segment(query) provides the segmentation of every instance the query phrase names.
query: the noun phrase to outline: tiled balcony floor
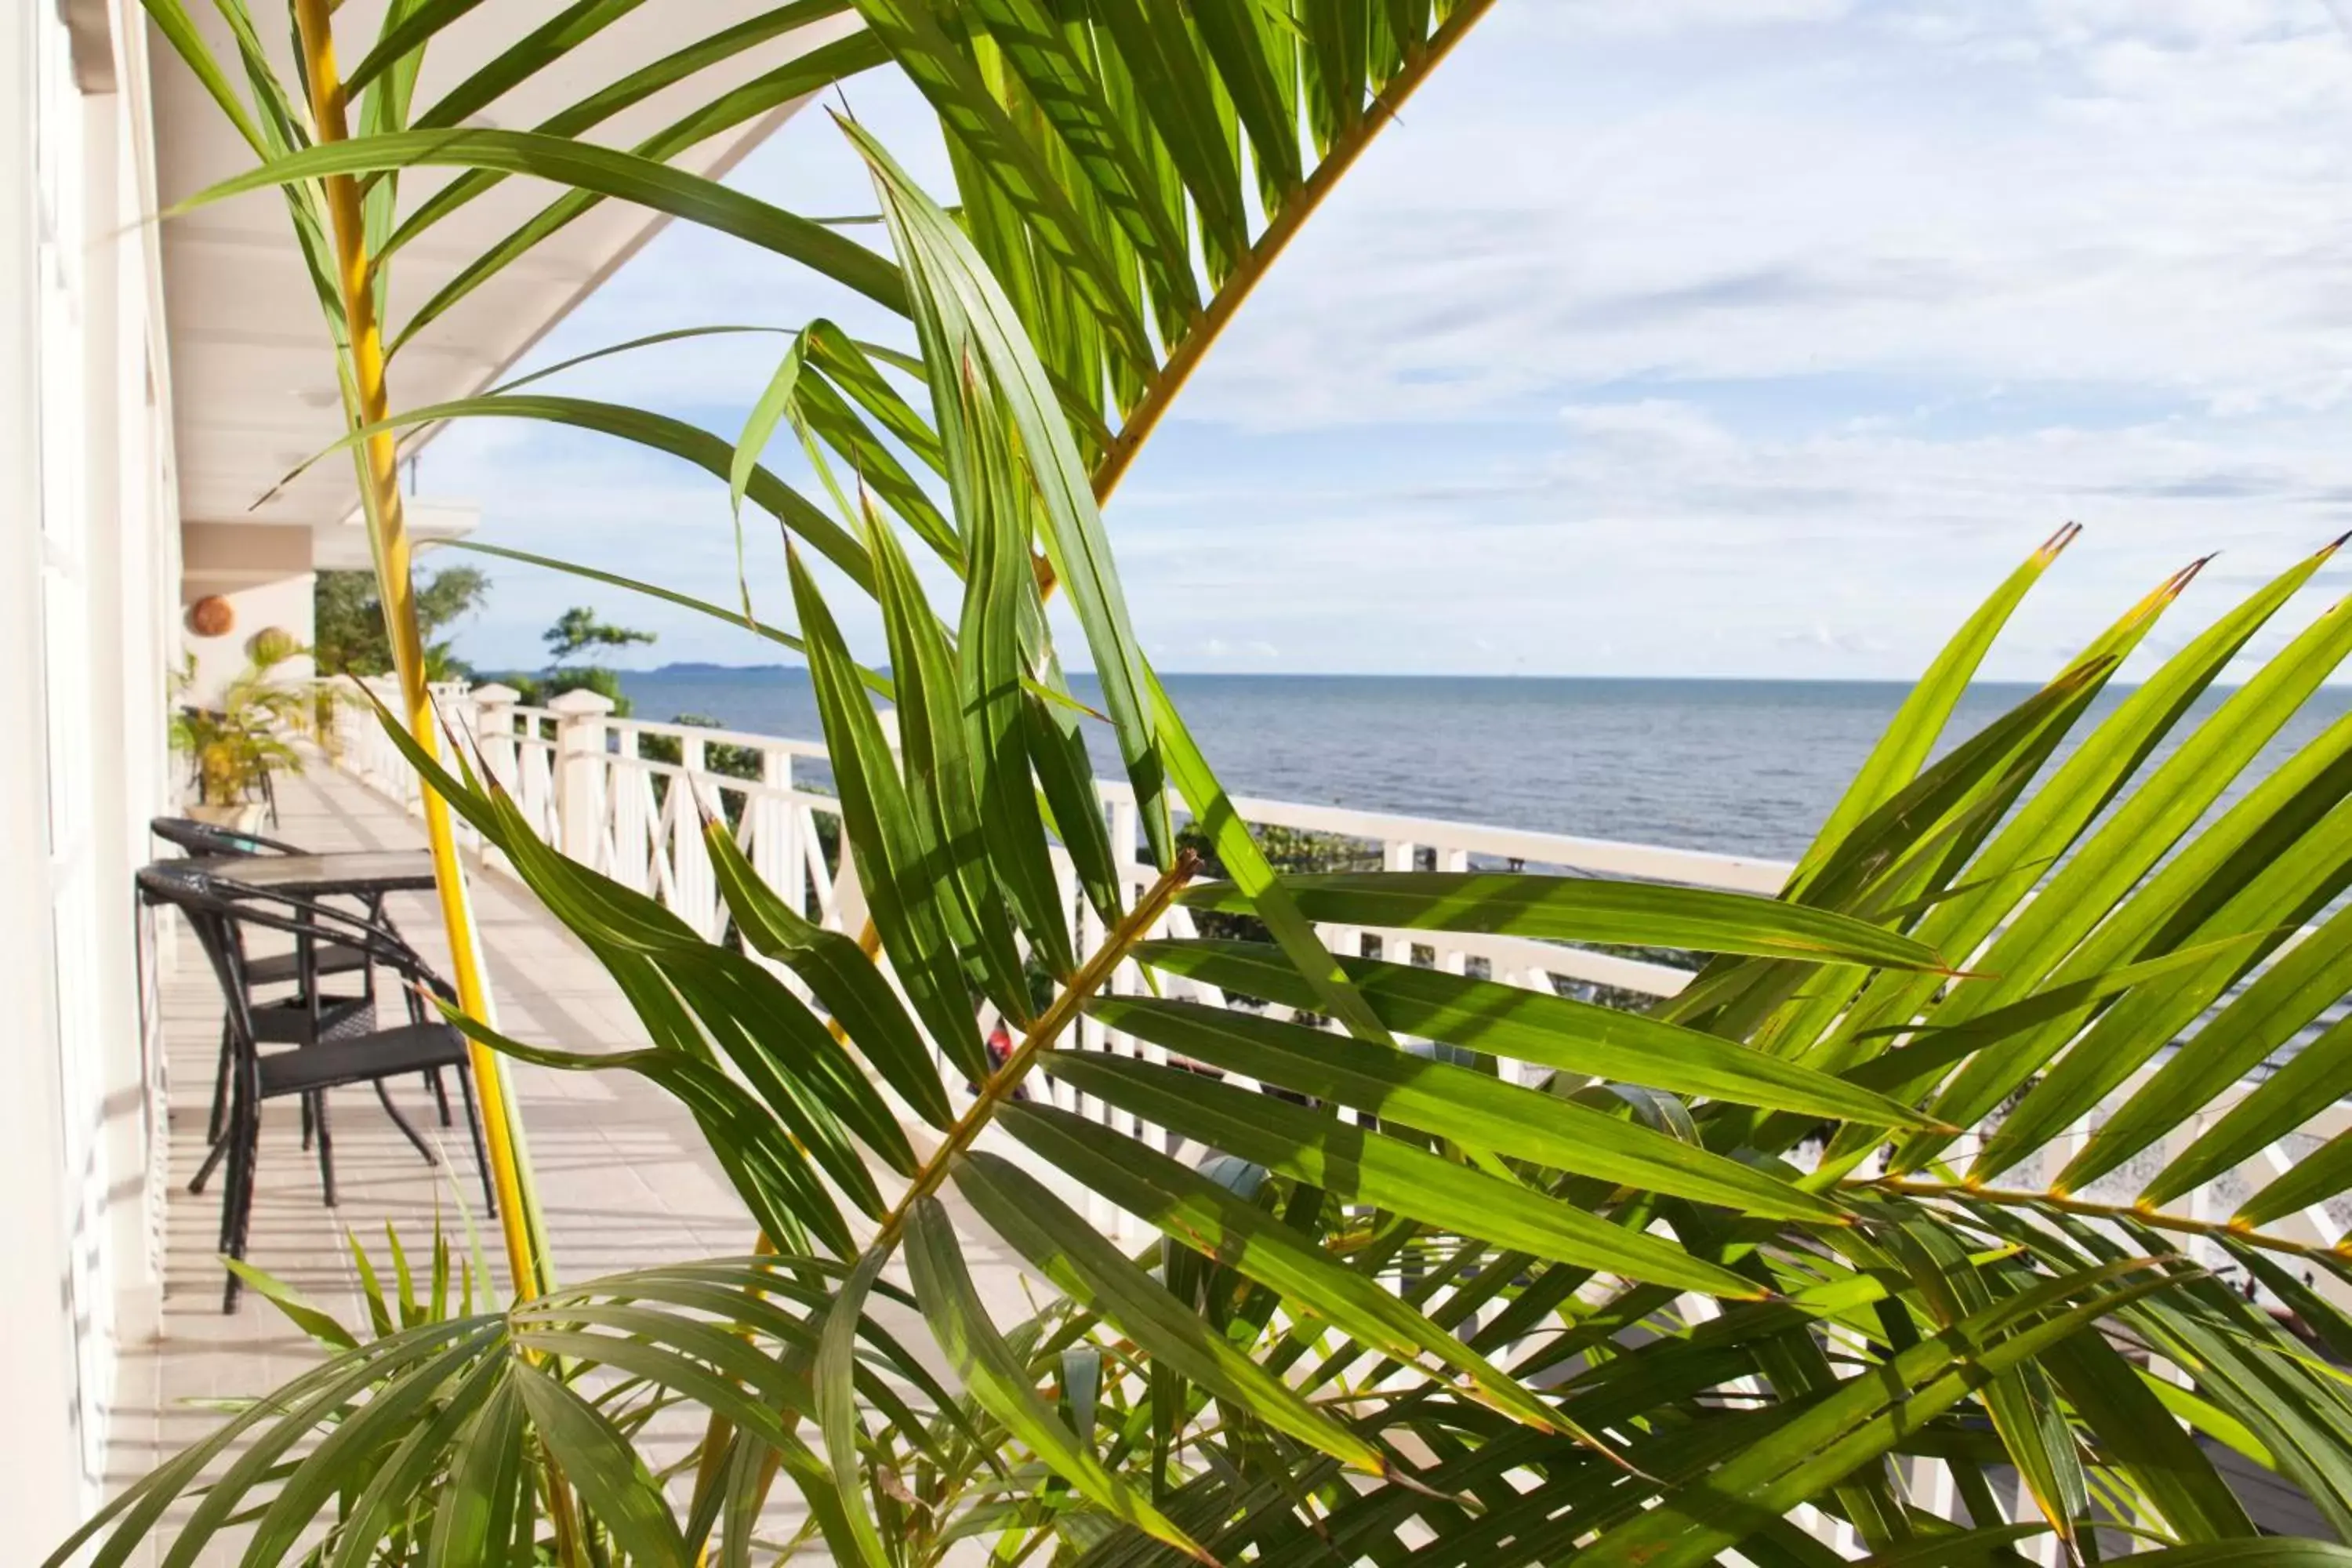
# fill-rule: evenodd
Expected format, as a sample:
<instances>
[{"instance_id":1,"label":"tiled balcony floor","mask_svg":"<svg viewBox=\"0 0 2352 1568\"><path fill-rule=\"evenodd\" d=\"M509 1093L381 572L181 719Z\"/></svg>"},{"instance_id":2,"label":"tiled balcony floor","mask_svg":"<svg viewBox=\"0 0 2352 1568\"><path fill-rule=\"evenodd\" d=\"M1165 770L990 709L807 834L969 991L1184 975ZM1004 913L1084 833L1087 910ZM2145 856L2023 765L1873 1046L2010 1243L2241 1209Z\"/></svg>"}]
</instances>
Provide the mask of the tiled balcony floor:
<instances>
[{"instance_id":1,"label":"tiled balcony floor","mask_svg":"<svg viewBox=\"0 0 2352 1568\"><path fill-rule=\"evenodd\" d=\"M235 1315L221 1313L222 1268L215 1256L220 1181L195 1196L186 1185L201 1161L222 1016L218 989L194 941L184 933L163 994L170 1089L170 1170L162 1332L152 1343L126 1349L113 1417L110 1479L120 1487L203 1435L220 1418L211 1401L264 1393L315 1362L318 1352L268 1303L247 1292ZM755 1231L687 1113L635 1075L562 1073L515 1064L511 1072L561 1277L573 1282L651 1262L744 1253ZM501 1267L497 1226L482 1218L481 1185L464 1126L440 1128L425 1088L413 1077L391 1086L402 1112L446 1152L440 1169L425 1164L364 1088L335 1091L331 1108L340 1206L323 1206L316 1161L301 1150L295 1103L273 1103L265 1117L248 1258L352 1326L366 1321L347 1237L355 1234L381 1268L388 1221L415 1258L428 1247L437 1213L457 1246L471 1214L495 1267ZM600 966L515 881L478 872L472 880L501 1027L518 1038L583 1051L616 1051L646 1043L633 1013ZM272 835L319 851L422 847L422 826L357 782L315 762L308 774L279 784L281 819ZM1006 1322L1026 1314L1024 1284L989 1242L972 1247L976 1278ZM430 893L394 897L391 916L436 965L446 954Z\"/></svg>"}]
</instances>

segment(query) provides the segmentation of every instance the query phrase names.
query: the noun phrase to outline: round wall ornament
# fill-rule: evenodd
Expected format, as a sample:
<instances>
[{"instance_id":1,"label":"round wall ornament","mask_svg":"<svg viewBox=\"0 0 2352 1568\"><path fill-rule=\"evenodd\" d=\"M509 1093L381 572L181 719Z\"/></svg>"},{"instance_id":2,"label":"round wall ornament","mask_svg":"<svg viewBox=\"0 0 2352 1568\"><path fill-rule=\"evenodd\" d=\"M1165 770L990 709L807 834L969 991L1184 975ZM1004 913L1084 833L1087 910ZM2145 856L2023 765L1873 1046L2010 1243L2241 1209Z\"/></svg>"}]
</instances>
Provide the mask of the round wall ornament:
<instances>
[{"instance_id":1,"label":"round wall ornament","mask_svg":"<svg viewBox=\"0 0 2352 1568\"><path fill-rule=\"evenodd\" d=\"M187 622L191 630L200 637L214 637L225 636L234 628L236 618L234 607L227 599L215 595L209 595L194 602L187 613Z\"/></svg>"}]
</instances>

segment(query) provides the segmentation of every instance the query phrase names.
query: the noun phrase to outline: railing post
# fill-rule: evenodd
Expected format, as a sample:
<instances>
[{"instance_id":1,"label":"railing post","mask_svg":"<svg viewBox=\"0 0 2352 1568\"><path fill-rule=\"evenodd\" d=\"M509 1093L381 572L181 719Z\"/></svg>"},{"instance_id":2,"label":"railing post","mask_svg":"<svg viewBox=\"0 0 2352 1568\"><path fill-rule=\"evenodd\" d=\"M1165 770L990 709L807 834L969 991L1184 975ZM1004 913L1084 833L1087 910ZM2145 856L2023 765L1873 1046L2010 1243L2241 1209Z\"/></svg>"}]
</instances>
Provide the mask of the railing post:
<instances>
[{"instance_id":1,"label":"railing post","mask_svg":"<svg viewBox=\"0 0 2352 1568\"><path fill-rule=\"evenodd\" d=\"M615 706L611 700L583 687L556 696L547 706L559 719L556 742L557 848L568 857L593 868L604 824L607 773L606 720Z\"/></svg>"},{"instance_id":2,"label":"railing post","mask_svg":"<svg viewBox=\"0 0 2352 1568\"><path fill-rule=\"evenodd\" d=\"M724 822L724 799L715 788L708 800L698 798L699 779L708 773L708 756L705 740L689 732L680 737L682 772L673 780L670 804L673 910L707 940L716 941L724 923L719 911L715 876L701 833L701 809L706 805Z\"/></svg>"},{"instance_id":3,"label":"railing post","mask_svg":"<svg viewBox=\"0 0 2352 1568\"><path fill-rule=\"evenodd\" d=\"M494 783L508 791L512 798L520 802L524 795L516 731L518 721L515 709L521 693L509 687L495 682L472 689L471 694L474 741L487 783ZM482 839L481 835L461 823L457 829L486 864L506 871L512 868L501 852Z\"/></svg>"},{"instance_id":4,"label":"railing post","mask_svg":"<svg viewBox=\"0 0 2352 1568\"><path fill-rule=\"evenodd\" d=\"M397 715L402 710L403 698L396 680L387 675L358 678L362 686L373 700L369 716L369 744L361 756L360 773L396 797L405 810L415 811L421 807L421 784L415 773L383 734L380 714L372 710L376 705Z\"/></svg>"},{"instance_id":5,"label":"railing post","mask_svg":"<svg viewBox=\"0 0 2352 1568\"><path fill-rule=\"evenodd\" d=\"M1437 851L1436 870L1457 874L1466 873L1470 869L1468 850L1441 847ZM1458 946L1440 950L1437 960L1438 967L1446 972L1456 974L1467 974L1467 953Z\"/></svg>"},{"instance_id":6,"label":"railing post","mask_svg":"<svg viewBox=\"0 0 2352 1568\"><path fill-rule=\"evenodd\" d=\"M1412 872L1418 869L1419 847L1412 840L1383 840L1382 854L1382 870L1388 872ZM1389 962L1408 964L1416 962L1412 945L1409 941L1391 936L1381 938L1381 957ZM1361 944L1360 940L1346 951L1349 956L1355 956Z\"/></svg>"},{"instance_id":7,"label":"railing post","mask_svg":"<svg viewBox=\"0 0 2352 1568\"><path fill-rule=\"evenodd\" d=\"M1108 835L1122 902L1131 904L1150 884L1151 873L1138 857L1140 809L1132 795L1111 795L1108 800ZM1128 1054L1136 1045L1129 1037L1115 1034L1097 1019L1082 1012L1076 1026L1078 1049ZM1146 1135L1142 1119L1098 1100L1074 1094L1070 1110L1135 1137ZM1115 1240L1125 1242L1123 1214L1089 1188L1087 1194L1087 1215L1091 1226ZM1082 955L1095 951L1108 938L1108 931L1090 902L1079 901L1076 951ZM1113 994L1134 990L1129 964L1122 963L1111 974L1103 989Z\"/></svg>"},{"instance_id":8,"label":"railing post","mask_svg":"<svg viewBox=\"0 0 2352 1568\"><path fill-rule=\"evenodd\" d=\"M458 680L432 684L428 689L442 727L443 737L455 737L449 749L457 754L445 758L453 772L463 777L462 762L471 766L473 758L479 755L482 727L479 700L469 681ZM458 847L478 853L484 845L480 834L460 816L452 818L451 827Z\"/></svg>"},{"instance_id":9,"label":"railing post","mask_svg":"<svg viewBox=\"0 0 2352 1568\"><path fill-rule=\"evenodd\" d=\"M346 676L337 675L314 678L311 714L316 727L316 740L331 765L345 772L352 771L351 750L354 731L349 712L351 694L345 687Z\"/></svg>"},{"instance_id":10,"label":"railing post","mask_svg":"<svg viewBox=\"0 0 2352 1568\"><path fill-rule=\"evenodd\" d=\"M471 683L463 679L433 684L428 689L437 710L443 717L445 728L454 725L461 735L478 736L477 717L478 702Z\"/></svg>"},{"instance_id":11,"label":"railing post","mask_svg":"<svg viewBox=\"0 0 2352 1568\"><path fill-rule=\"evenodd\" d=\"M624 728L614 736L607 763L605 816L611 826L611 862L604 869L606 875L636 892L656 894L660 878L656 867L659 858L658 832L653 819L652 776L636 763L642 755L642 736L638 731Z\"/></svg>"},{"instance_id":12,"label":"railing post","mask_svg":"<svg viewBox=\"0 0 2352 1568\"><path fill-rule=\"evenodd\" d=\"M389 782L378 776L376 752L381 734L381 721L372 699L380 700L373 678L348 674L344 679L350 683L349 694L355 716L351 732L350 770L364 781L384 790Z\"/></svg>"},{"instance_id":13,"label":"railing post","mask_svg":"<svg viewBox=\"0 0 2352 1568\"><path fill-rule=\"evenodd\" d=\"M793 753L782 746L761 749L761 793L753 795L746 810L752 865L762 881L794 911L806 913L806 874L797 835L798 817L792 802L780 796L793 788Z\"/></svg>"},{"instance_id":14,"label":"railing post","mask_svg":"<svg viewBox=\"0 0 2352 1568\"><path fill-rule=\"evenodd\" d=\"M833 900L836 927L854 936L862 931L869 917L869 904L856 872L855 858L845 827L840 839L840 862L835 874ZM895 764L899 759L900 733L896 712L883 712L877 715Z\"/></svg>"},{"instance_id":15,"label":"railing post","mask_svg":"<svg viewBox=\"0 0 2352 1568\"><path fill-rule=\"evenodd\" d=\"M471 694L476 709L476 739L490 778L510 792L520 795L520 773L516 758L514 706L521 700L520 691L502 684L493 683L475 688Z\"/></svg>"}]
</instances>

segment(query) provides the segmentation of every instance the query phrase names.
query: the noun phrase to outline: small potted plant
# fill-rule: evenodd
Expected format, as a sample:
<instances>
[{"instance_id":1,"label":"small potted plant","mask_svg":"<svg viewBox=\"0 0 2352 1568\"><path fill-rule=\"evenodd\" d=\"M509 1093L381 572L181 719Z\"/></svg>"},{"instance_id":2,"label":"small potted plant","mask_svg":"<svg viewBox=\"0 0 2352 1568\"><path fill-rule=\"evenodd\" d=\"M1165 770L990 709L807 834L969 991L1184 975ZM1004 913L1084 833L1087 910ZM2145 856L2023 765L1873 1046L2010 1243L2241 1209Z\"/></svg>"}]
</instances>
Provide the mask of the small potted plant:
<instances>
[{"instance_id":1,"label":"small potted plant","mask_svg":"<svg viewBox=\"0 0 2352 1568\"><path fill-rule=\"evenodd\" d=\"M189 758L195 800L184 807L190 816L238 831L256 831L275 810L269 778L274 772L301 773L302 758L285 738L286 730L309 717L311 695L308 686L278 678L277 668L305 650L283 632L263 632L248 645L248 663L222 691L217 708L181 705L172 721L173 748ZM192 654L173 681L183 690L194 676Z\"/></svg>"}]
</instances>

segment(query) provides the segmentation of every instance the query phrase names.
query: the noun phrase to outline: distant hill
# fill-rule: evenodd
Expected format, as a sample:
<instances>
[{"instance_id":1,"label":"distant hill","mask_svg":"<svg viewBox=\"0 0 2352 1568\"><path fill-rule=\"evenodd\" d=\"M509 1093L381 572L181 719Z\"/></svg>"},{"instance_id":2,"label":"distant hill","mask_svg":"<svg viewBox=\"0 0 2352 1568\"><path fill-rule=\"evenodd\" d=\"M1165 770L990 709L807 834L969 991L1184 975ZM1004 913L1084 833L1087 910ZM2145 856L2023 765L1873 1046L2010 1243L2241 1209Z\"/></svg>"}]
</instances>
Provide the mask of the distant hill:
<instances>
[{"instance_id":1,"label":"distant hill","mask_svg":"<svg viewBox=\"0 0 2352 1568\"><path fill-rule=\"evenodd\" d=\"M623 679L762 679L772 677L805 680L807 673L803 668L780 664L740 665L685 661L646 669L625 669L615 671ZM475 669L470 678L475 684L519 679L544 679L551 671L543 668L539 670Z\"/></svg>"},{"instance_id":2,"label":"distant hill","mask_svg":"<svg viewBox=\"0 0 2352 1568\"><path fill-rule=\"evenodd\" d=\"M805 679L806 671L801 668L781 664L738 665L684 660L642 670L621 671L625 678L731 678L775 676Z\"/></svg>"}]
</instances>

